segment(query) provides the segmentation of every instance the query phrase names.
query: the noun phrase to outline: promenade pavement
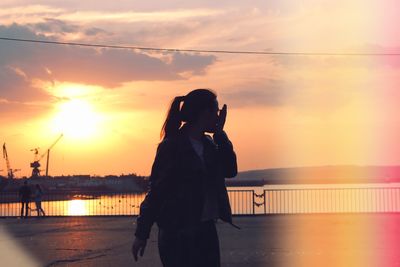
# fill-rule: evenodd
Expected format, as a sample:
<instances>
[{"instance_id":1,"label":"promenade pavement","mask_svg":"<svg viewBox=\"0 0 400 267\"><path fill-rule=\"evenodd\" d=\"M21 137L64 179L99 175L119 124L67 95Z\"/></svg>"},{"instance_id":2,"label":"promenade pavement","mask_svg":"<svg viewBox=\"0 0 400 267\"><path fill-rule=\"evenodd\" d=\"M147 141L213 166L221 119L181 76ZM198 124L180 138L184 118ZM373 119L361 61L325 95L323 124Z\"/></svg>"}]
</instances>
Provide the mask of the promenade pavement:
<instances>
[{"instance_id":1,"label":"promenade pavement","mask_svg":"<svg viewBox=\"0 0 400 267\"><path fill-rule=\"evenodd\" d=\"M362 215L346 214L337 215L280 215L235 217L233 221L243 229L238 230L227 224L218 223L218 230L220 238L222 267L256 266L286 266L300 267L304 266L343 267L370 267L400 266L400 214L366 214ZM130 249L133 239L134 225L134 217L57 217L40 219L32 217L28 219L4 218L0 219L0 266L93 266L97 267L108 266L133 266L142 267L147 266L156 267L161 266L157 249L157 226L154 227L144 256L138 262L134 262Z\"/></svg>"}]
</instances>

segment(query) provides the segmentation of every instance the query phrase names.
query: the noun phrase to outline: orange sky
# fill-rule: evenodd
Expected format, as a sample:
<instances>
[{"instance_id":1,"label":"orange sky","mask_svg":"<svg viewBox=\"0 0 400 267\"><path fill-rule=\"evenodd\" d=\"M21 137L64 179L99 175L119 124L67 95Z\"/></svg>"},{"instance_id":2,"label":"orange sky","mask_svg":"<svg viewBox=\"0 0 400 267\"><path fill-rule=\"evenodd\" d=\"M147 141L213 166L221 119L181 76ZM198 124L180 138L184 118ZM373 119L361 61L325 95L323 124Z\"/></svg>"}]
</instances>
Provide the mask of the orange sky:
<instances>
[{"instance_id":1,"label":"orange sky","mask_svg":"<svg viewBox=\"0 0 400 267\"><path fill-rule=\"evenodd\" d=\"M356 164L400 164L398 87L400 80L400 57L265 56L220 54L171 53L151 53L135 50L121 50L30 44L0 41L0 142L6 142L12 167L22 169L17 175L30 175L29 164L33 158L32 148L39 147L42 154L62 132L64 136L51 152L50 174L149 174L161 128L169 103L174 96L185 94L194 88L213 88L218 94L220 104L226 103L228 107L227 131L235 146L240 170L313 165ZM31 38L35 39L191 49L280 51L289 52L400 52L399 28L395 26L400 10L396 1L373 1L367 4L363 1L270 1L193 1L183 4L179 1L166 1L158 5L121 0L117 7L105 1L71 1L57 4L52 1L39 1L34 5L25 0L5 1L0 4L0 37ZM4 175L5 163L2 159L0 166Z\"/></svg>"}]
</instances>

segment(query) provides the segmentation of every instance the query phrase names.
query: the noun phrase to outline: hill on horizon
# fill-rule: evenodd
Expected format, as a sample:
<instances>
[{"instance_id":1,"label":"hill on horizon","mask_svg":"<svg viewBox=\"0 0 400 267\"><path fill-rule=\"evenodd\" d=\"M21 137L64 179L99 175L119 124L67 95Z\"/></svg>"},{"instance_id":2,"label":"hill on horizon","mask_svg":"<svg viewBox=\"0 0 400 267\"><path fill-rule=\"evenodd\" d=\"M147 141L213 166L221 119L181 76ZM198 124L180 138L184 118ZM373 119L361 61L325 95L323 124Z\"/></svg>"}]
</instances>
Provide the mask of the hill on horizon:
<instances>
[{"instance_id":1,"label":"hill on horizon","mask_svg":"<svg viewBox=\"0 0 400 267\"><path fill-rule=\"evenodd\" d=\"M303 184L307 183L314 184L361 183L393 183L400 182L400 166L368 166L346 165L333 165L331 166L313 166L301 167L279 168L264 169L256 170L251 170L239 172L235 178L231 180L234 183L238 183L253 182L259 184ZM231 183L227 178L228 184Z\"/></svg>"}]
</instances>

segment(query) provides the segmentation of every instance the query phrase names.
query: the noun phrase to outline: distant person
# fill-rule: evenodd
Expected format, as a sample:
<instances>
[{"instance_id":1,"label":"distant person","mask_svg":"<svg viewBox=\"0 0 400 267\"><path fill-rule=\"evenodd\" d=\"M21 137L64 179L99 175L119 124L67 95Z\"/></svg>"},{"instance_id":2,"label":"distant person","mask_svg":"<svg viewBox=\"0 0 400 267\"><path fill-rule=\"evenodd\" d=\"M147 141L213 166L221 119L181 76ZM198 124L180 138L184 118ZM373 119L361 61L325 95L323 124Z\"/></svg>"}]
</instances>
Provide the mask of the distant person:
<instances>
[{"instance_id":1,"label":"distant person","mask_svg":"<svg viewBox=\"0 0 400 267\"><path fill-rule=\"evenodd\" d=\"M41 205L43 193L43 191L38 183L37 185L36 183L35 190L35 197L34 197L36 208L38 218L39 217L41 216L45 216L45 213Z\"/></svg>"},{"instance_id":2,"label":"distant person","mask_svg":"<svg viewBox=\"0 0 400 267\"><path fill-rule=\"evenodd\" d=\"M227 105L219 110L216 94L209 89L197 89L182 97L175 97L172 103L161 131L162 142L158 145L156 156L151 170L149 191L141 205L132 250L135 261L139 260L137 255L143 256L152 225L155 221L159 225L158 240L158 248L163 267L220 267L220 257L219 242L215 222L219 218L232 224L231 209L224 179L236 176L237 172L236 156L232 145L223 129L227 113ZM213 138L206 133L213 133Z\"/></svg>"},{"instance_id":3,"label":"distant person","mask_svg":"<svg viewBox=\"0 0 400 267\"><path fill-rule=\"evenodd\" d=\"M21 205L21 218L25 218L27 218L28 214L29 204L31 196L31 190L29 186L27 181L24 181L23 186L22 185L19 189L19 194ZM24 216L24 207L25 209L25 217Z\"/></svg>"}]
</instances>

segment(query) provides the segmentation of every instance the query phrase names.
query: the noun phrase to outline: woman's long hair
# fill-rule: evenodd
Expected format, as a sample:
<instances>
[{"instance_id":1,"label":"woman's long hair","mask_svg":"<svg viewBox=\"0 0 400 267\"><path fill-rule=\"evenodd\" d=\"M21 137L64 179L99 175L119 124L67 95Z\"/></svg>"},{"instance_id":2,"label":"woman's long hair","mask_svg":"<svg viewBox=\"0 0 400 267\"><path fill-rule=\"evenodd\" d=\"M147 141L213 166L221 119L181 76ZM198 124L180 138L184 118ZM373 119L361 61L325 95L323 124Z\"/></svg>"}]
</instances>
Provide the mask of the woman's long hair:
<instances>
[{"instance_id":1,"label":"woman's long hair","mask_svg":"<svg viewBox=\"0 0 400 267\"><path fill-rule=\"evenodd\" d=\"M190 124L197 121L199 116L203 111L207 109L211 109L215 103L217 96L212 90L208 89L195 89L187 94L186 96L181 96L175 97L171 104L165 121L162 127L160 136L162 140L172 137L177 136L182 125L182 122ZM184 104L181 107L181 102Z\"/></svg>"}]
</instances>

